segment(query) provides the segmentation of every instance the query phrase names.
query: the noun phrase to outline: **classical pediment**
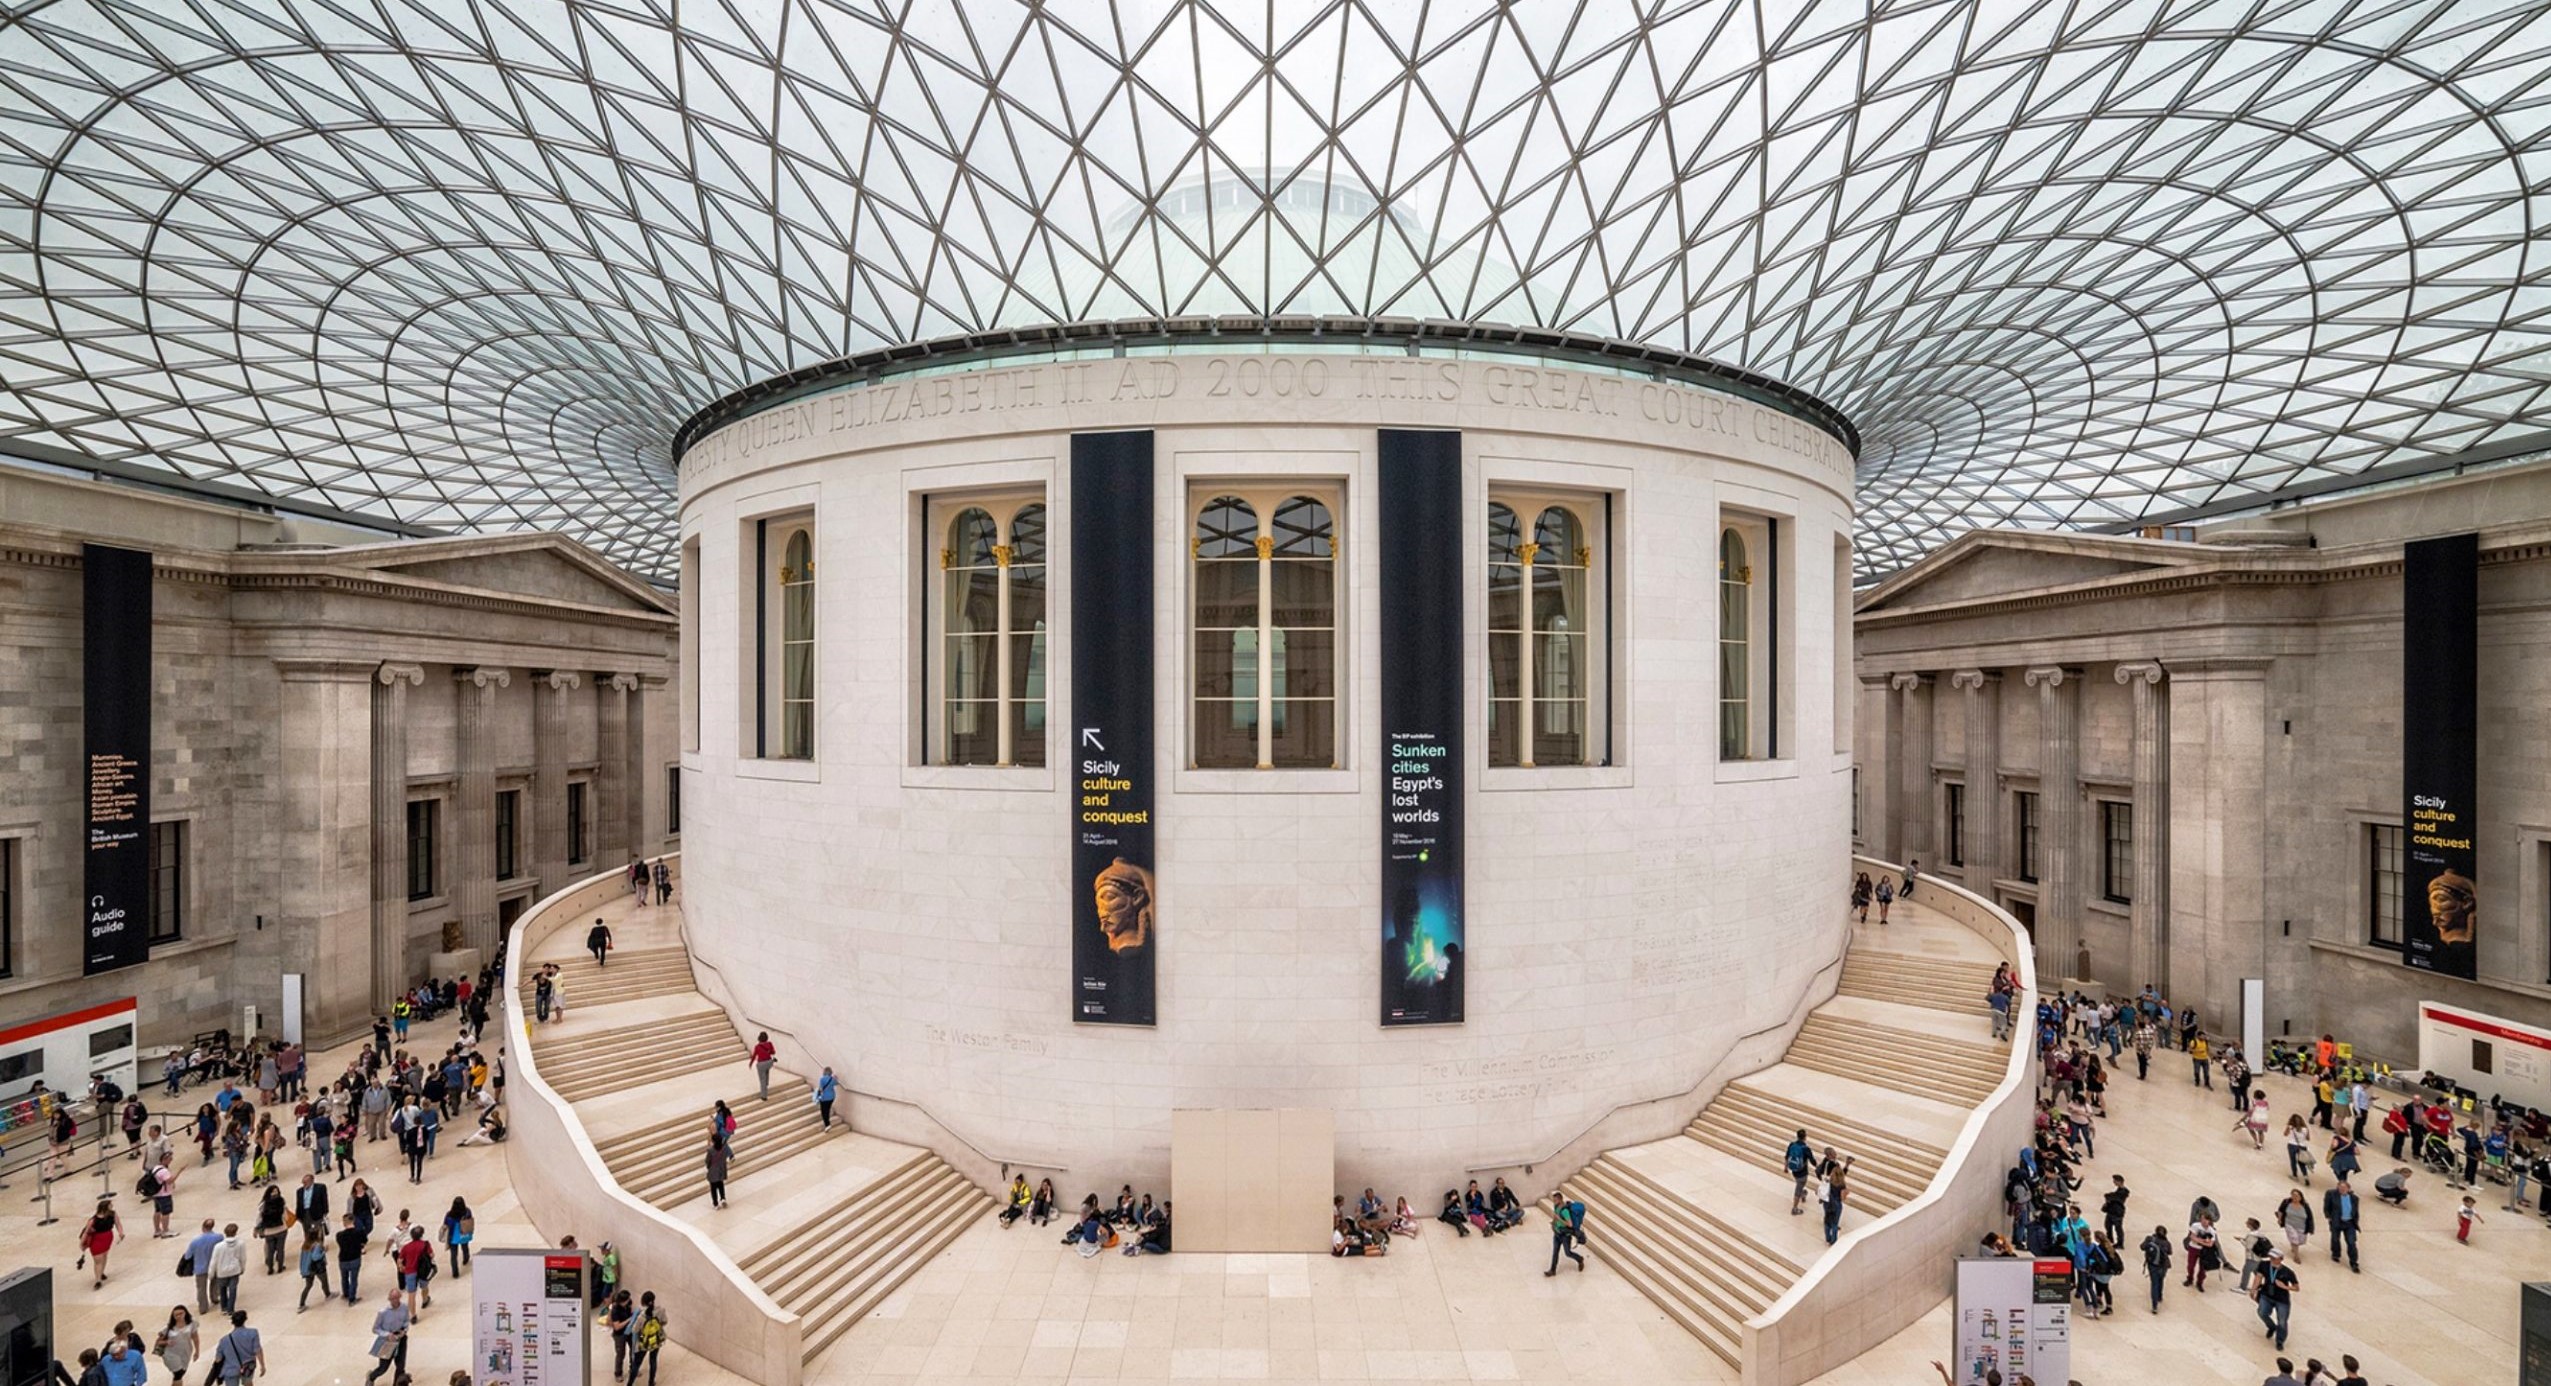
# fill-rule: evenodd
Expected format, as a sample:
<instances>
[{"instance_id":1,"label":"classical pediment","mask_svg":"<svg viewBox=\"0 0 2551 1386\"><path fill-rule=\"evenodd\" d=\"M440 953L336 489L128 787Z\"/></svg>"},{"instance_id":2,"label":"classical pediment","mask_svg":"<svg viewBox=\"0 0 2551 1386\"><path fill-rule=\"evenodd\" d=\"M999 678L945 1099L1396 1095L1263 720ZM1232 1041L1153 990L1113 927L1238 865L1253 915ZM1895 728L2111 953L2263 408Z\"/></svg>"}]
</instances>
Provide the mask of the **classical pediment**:
<instances>
[{"instance_id":1,"label":"classical pediment","mask_svg":"<svg viewBox=\"0 0 2551 1386\"><path fill-rule=\"evenodd\" d=\"M340 550L329 555L330 560L439 585L608 609L668 613L674 608L654 589L615 568L572 541L556 535L536 534L432 540Z\"/></svg>"},{"instance_id":2,"label":"classical pediment","mask_svg":"<svg viewBox=\"0 0 2551 1386\"><path fill-rule=\"evenodd\" d=\"M1963 537L1877 585L1856 607L1862 614L2016 595L2125 575L2147 573L2202 561L2205 552L2192 544L2091 535L2050 535L1974 532Z\"/></svg>"}]
</instances>

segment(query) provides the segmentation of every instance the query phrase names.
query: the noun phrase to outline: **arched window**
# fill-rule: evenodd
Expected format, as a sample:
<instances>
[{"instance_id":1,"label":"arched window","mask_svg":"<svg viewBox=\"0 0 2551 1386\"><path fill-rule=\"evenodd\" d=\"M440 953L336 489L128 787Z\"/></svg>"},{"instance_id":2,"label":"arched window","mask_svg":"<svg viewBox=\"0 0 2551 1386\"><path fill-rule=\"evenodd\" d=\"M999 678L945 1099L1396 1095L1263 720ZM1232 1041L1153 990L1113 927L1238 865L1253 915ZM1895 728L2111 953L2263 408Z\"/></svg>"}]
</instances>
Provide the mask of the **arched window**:
<instances>
[{"instance_id":1,"label":"arched window","mask_svg":"<svg viewBox=\"0 0 2551 1386\"><path fill-rule=\"evenodd\" d=\"M931 738L932 759L947 765L1038 766L1045 764L1046 600L1046 510L1040 497L1010 497L961 502L944 514L940 530L938 717Z\"/></svg>"},{"instance_id":2,"label":"arched window","mask_svg":"<svg viewBox=\"0 0 2551 1386\"><path fill-rule=\"evenodd\" d=\"M1488 514L1489 765L1529 767L1603 764L1599 685L1606 661L1599 595L1602 571L1595 534L1600 505L1581 499L1553 500L1518 495L1492 500Z\"/></svg>"},{"instance_id":3,"label":"arched window","mask_svg":"<svg viewBox=\"0 0 2551 1386\"><path fill-rule=\"evenodd\" d=\"M1336 523L1331 504L1315 495L1215 492L1197 509L1191 548L1193 579L1193 763L1200 768L1327 768L1336 765Z\"/></svg>"},{"instance_id":4,"label":"arched window","mask_svg":"<svg viewBox=\"0 0 2551 1386\"><path fill-rule=\"evenodd\" d=\"M791 530L785 540L779 578L780 612L778 716L780 730L778 756L790 759L811 759L814 754L815 716L815 600L812 529L801 527Z\"/></svg>"},{"instance_id":5,"label":"arched window","mask_svg":"<svg viewBox=\"0 0 2551 1386\"><path fill-rule=\"evenodd\" d=\"M1735 528L1723 529L1719 543L1719 732L1721 760L1749 759L1753 753L1752 679L1753 675L1752 627L1753 573L1746 540Z\"/></svg>"}]
</instances>

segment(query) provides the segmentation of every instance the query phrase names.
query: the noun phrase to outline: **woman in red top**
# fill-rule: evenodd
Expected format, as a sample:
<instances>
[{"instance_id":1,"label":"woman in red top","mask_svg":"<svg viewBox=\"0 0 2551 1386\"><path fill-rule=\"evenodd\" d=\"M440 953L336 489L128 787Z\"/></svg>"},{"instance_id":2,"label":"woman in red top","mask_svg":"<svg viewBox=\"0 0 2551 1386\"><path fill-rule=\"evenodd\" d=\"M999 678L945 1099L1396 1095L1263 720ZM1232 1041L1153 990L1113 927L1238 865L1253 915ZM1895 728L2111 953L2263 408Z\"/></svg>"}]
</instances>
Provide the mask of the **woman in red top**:
<instances>
[{"instance_id":1,"label":"woman in red top","mask_svg":"<svg viewBox=\"0 0 2551 1386\"><path fill-rule=\"evenodd\" d=\"M769 1096L770 1076L776 1060L776 1050L767 1032L760 1032L756 1042L751 1050L748 1062L757 1071L760 1099L766 1102Z\"/></svg>"},{"instance_id":2,"label":"woman in red top","mask_svg":"<svg viewBox=\"0 0 2551 1386\"><path fill-rule=\"evenodd\" d=\"M93 1216L82 1225L80 1236L80 1247L93 1264L93 1288L101 1287L107 1277L108 1256L121 1232L120 1220L109 1200L101 1199Z\"/></svg>"}]
</instances>

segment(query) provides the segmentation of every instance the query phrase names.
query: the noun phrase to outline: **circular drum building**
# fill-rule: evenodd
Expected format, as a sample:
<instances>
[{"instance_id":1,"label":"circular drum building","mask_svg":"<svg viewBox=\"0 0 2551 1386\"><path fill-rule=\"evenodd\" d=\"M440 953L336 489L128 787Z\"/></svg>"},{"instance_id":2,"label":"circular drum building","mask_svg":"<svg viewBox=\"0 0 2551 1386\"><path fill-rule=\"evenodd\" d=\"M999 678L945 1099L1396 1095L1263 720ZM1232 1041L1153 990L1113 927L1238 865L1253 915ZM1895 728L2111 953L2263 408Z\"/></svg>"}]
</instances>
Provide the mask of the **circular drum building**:
<instances>
[{"instance_id":1,"label":"circular drum building","mask_svg":"<svg viewBox=\"0 0 2551 1386\"><path fill-rule=\"evenodd\" d=\"M868 1126L1070 1173L1072 1189L1165 1175L1173 1110L1319 1107L1334 1114L1340 1177L1425 1192L1479 1170L1540 1162L1599 1125L1615 1139L1696 1086L1749 1036L1787 1021L1842 947L1851 786L1846 649L1853 434L1817 401L1704 362L1558 334L1363 322L1082 327L895 349L745 391L692 421L681 462L688 941L747 1015L848 1078Z\"/></svg>"}]
</instances>

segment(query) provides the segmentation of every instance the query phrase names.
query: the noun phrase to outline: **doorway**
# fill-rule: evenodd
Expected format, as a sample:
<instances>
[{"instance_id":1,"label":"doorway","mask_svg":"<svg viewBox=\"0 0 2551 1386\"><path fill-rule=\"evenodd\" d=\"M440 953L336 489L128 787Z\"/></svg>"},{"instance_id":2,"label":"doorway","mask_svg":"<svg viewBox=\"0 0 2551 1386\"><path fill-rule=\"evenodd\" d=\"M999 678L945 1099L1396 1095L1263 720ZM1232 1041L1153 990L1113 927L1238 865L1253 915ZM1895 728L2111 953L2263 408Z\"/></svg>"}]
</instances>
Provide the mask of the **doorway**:
<instances>
[{"instance_id":1,"label":"doorway","mask_svg":"<svg viewBox=\"0 0 2551 1386\"><path fill-rule=\"evenodd\" d=\"M2005 902L2005 907L2033 941L2034 935L2034 901L2011 899Z\"/></svg>"}]
</instances>

